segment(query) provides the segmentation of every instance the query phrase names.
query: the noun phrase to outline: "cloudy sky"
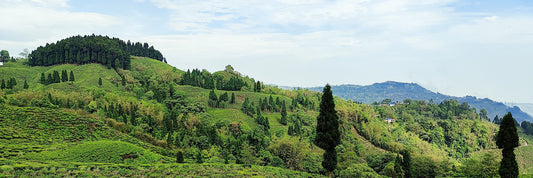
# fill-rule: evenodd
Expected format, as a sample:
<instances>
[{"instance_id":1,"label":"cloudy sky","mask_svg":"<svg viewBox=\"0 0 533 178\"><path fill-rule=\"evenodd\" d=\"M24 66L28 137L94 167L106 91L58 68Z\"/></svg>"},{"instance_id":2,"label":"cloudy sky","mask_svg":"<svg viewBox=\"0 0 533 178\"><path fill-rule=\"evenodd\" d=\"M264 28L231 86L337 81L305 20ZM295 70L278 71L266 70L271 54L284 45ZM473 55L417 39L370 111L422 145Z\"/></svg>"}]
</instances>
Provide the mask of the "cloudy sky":
<instances>
[{"instance_id":1,"label":"cloudy sky","mask_svg":"<svg viewBox=\"0 0 533 178\"><path fill-rule=\"evenodd\" d=\"M266 83L289 86L321 86L327 84L368 84L387 81L416 82L431 90L455 96L473 95L508 102L533 102L533 1L528 0L296 0L97 0L0 0L0 49L6 49L15 56L25 48L32 50L39 46L75 35L98 34L149 43L162 52L170 64L180 69L197 68L213 71L221 70L230 63L237 71Z\"/></svg>"}]
</instances>

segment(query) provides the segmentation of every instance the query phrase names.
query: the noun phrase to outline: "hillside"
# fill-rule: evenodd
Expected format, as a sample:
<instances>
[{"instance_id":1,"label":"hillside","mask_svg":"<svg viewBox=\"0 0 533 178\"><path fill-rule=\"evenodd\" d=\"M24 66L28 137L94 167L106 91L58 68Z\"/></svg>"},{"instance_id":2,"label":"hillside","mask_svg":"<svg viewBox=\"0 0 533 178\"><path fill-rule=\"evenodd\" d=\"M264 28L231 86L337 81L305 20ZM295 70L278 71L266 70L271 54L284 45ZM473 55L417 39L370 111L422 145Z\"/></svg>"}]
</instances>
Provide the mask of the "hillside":
<instances>
[{"instance_id":1,"label":"hillside","mask_svg":"<svg viewBox=\"0 0 533 178\"><path fill-rule=\"evenodd\" d=\"M432 101L439 104L441 101L450 99L468 103L471 106L477 109L478 111L482 108L486 109L488 113L488 118L493 119L497 114L500 118L508 112L512 113L514 117L518 122L527 121L533 121L533 117L524 112L519 107L509 107L502 103L491 100L487 98L482 99L472 96L458 97L446 95L440 93L436 93L426 89L415 83L387 82L377 83L368 86L352 85L345 85L331 86L334 94L342 98L365 103L370 104L374 102L380 102L386 99L391 99L392 102L402 102L406 99ZM321 91L320 87L308 88L315 91Z\"/></svg>"},{"instance_id":2,"label":"hillside","mask_svg":"<svg viewBox=\"0 0 533 178\"><path fill-rule=\"evenodd\" d=\"M264 176L269 177L320 177L326 173L321 164L324 151L315 145L317 119L322 93L306 89L284 90L274 86L270 86L238 72L230 64L222 70L213 72L197 69L178 69L158 60L145 57L129 56L130 67L123 69L97 63L80 63L43 66L29 66L26 60L6 63L0 70L1 79L11 85L0 90L1 145L0 172L2 176L15 177L23 175L40 176L56 175L63 176L141 176L166 177L170 176L213 177L235 176L240 177ZM336 97L333 102L339 119L340 143L336 148L338 161L337 168L332 174L338 177L401 177L409 169L413 176L445 177L454 176L472 176L479 172L469 172L462 169L477 158L470 156L476 153L495 149L495 136L498 126L483 119L470 105L453 100L436 103L414 100L395 106L372 105L353 102ZM527 174L533 167L523 158L521 172ZM410 161L410 168L402 168L400 164L405 159ZM519 154L526 155L531 150L526 148ZM529 136L522 134L521 140L529 140ZM491 162L499 162L494 157Z\"/></svg>"}]
</instances>

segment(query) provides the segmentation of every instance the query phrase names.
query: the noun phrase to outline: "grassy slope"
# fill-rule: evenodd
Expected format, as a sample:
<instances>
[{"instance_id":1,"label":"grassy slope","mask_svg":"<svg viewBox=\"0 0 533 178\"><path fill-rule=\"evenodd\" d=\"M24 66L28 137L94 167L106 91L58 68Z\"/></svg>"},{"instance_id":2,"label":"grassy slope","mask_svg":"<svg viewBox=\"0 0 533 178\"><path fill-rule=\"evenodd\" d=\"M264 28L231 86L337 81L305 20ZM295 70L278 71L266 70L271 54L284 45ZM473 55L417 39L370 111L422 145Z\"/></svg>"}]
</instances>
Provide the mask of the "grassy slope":
<instances>
[{"instance_id":1,"label":"grassy slope","mask_svg":"<svg viewBox=\"0 0 533 178\"><path fill-rule=\"evenodd\" d=\"M78 91L85 91L85 90L98 87L98 79L102 77L103 83L103 88L109 91L124 91L122 87L116 87L114 83L120 83L121 79L119 75L114 70L110 70L99 64L75 65L72 64L58 65L46 67L29 67L21 63L8 62L0 69L0 79L6 80L14 76L17 80L17 85L15 86L15 90L21 90L25 79L32 90L44 90L52 88L67 92ZM49 85L42 85L40 82L41 73L44 72L46 77L49 73L53 73L54 70L58 71L61 75L61 70L67 70L69 74L73 71L76 80L72 82L57 83Z\"/></svg>"},{"instance_id":2,"label":"grassy slope","mask_svg":"<svg viewBox=\"0 0 533 178\"><path fill-rule=\"evenodd\" d=\"M284 169L254 166L250 168L244 168L240 165L227 165L161 164L160 161L169 162L172 158L165 157L151 152L147 148L153 147L106 126L102 120L81 115L75 114L76 110L64 110L60 111L53 109L29 107L19 107L4 105L0 117L0 147L3 151L0 155L0 172L4 175L14 176L31 172L37 175L57 174L62 175L79 175L84 172L94 175L110 175L115 174L124 176L149 174L154 172L158 175L176 175L199 176L213 176L217 177L229 175L244 176L296 176L313 177L318 176ZM0 76L7 80L11 76L17 78L18 84L12 92L21 91L25 79L30 86L30 91L48 91L52 89L67 93L87 91L97 88L116 94L125 95L134 99L134 95L124 89L121 85L121 78L115 71L98 64L78 65L69 64L46 67L29 67L19 63L7 63L4 67L0 69ZM240 107L246 96L255 102L271 95L239 91L235 93L237 97L237 103L229 106L225 109L208 109L208 113L216 120L221 120L233 122L242 122L249 127L255 126L254 119L240 112ZM137 72L143 74L153 74L157 76L168 77L162 79L169 81L178 79L182 71L163 63L151 59L132 57L132 71L119 71L123 72ZM77 81L44 85L40 84L40 72L51 73L55 70L61 72L61 70L73 71ZM186 92L188 96L207 103L208 90L196 87L186 86L179 86L177 90ZM269 118L274 131L287 127L277 123L280 113L265 113ZM138 160L149 160L147 161L123 161L116 156L132 153L140 153ZM152 163L151 166L126 166L132 163ZM103 86L97 86L98 78L103 78ZM289 97L279 97L289 103ZM122 172L122 167L128 167L129 171ZM104 166L111 169L101 168L96 171L93 169ZM225 91L217 91L218 96ZM32 127L26 129L27 124ZM115 169L121 170L117 174ZM108 150L103 152L98 150Z\"/></svg>"},{"instance_id":3,"label":"grassy slope","mask_svg":"<svg viewBox=\"0 0 533 178\"><path fill-rule=\"evenodd\" d=\"M57 153L71 149L73 145L81 145L89 141L108 141L108 144L133 144L138 147L137 152L145 152L138 149L144 150L151 147L141 142L136 139L108 127L102 120L72 113L61 110L35 107L20 107L4 105L0 105L0 147L3 151L0 156L4 158L15 159L27 159L22 156L32 153L48 152L54 150L58 151ZM94 156L112 157L104 152L103 154L93 153ZM126 147L119 147L114 151L121 152L128 152L128 150L121 150ZM171 159L160 156L163 160L167 161ZM80 160L70 160L74 161L84 162Z\"/></svg>"},{"instance_id":4,"label":"grassy slope","mask_svg":"<svg viewBox=\"0 0 533 178\"><path fill-rule=\"evenodd\" d=\"M86 91L94 88L101 88L109 92L113 92L121 95L126 94L134 98L132 94L124 89L120 84L120 77L114 70L108 69L98 64L78 65L61 65L46 67L31 67L25 66L20 63L6 63L4 67L0 68L0 78L8 79L8 76L16 76L18 84L15 90L21 90L24 79L27 79L32 90L47 90L52 88L67 92ZM79 137L82 143L88 141L103 140L115 140L123 138L125 136L99 135L108 131L98 131L96 135L84 136L77 136L77 134L83 134L83 132L69 131L63 133L57 138L52 134L46 138L36 139L34 138L24 141L17 137L36 137L49 134L44 132L28 133L21 127L14 127L18 124L13 124L13 127L4 127L0 128L0 137L12 137L10 138L0 138L2 150L8 150L0 153L4 157L9 157L12 162L11 158L23 155L28 152L39 152L46 150L61 148L66 148L65 144L60 144L57 140L65 139L67 140ZM235 93L237 101L236 104L231 104L226 108L222 109L212 108L208 108L207 112L212 120L206 120L206 122L226 121L229 122L241 122L249 128L253 128L256 124L253 118L241 113L240 108L245 98L249 98L253 102L257 103L261 99L268 98L270 94L241 91L229 92L228 94ZM132 71L120 71L133 75L134 72L162 77L167 81L178 80L183 71L180 70L155 60L135 57L132 60ZM73 70L76 77L76 82L68 82L43 86L39 82L41 72L50 73L54 70ZM516 152L518 161L521 168L521 173L533 173L531 159L532 146L517 148ZM200 102L207 103L209 90L190 86L177 86L177 90L185 93ZM279 113L271 113L267 112L262 114L269 118L270 124L272 129L271 133L281 133L286 134L287 127L279 124L278 119L281 117ZM363 157L379 154L387 151L377 148L362 137L358 136L365 148ZM50 110L41 111L37 108L29 108L29 110L37 110L32 113L51 114ZM284 96L272 95L274 98L279 97L289 105L291 100ZM98 87L97 83L100 76L104 82L104 86ZM315 111L304 113L315 118L318 113ZM223 169L227 167L220 165L209 165ZM227 91L216 91L218 96ZM111 129L111 133L120 135L120 133ZM49 130L53 133L64 128ZM74 139L70 144L76 144L79 140ZM258 175L270 175L272 174L263 172ZM189 165L198 168L204 165ZM251 171L258 170L253 168L244 170ZM105 124L99 123L102 125L96 125L105 128ZM123 142L118 142L114 144L126 144ZM18 125L29 125L22 122ZM181 165L166 165L169 166L183 166ZM23 110L28 108L14 108ZM141 172L149 169L137 170ZM22 161L18 159L13 159L16 161ZM0 160L0 167L2 164L2 160ZM69 114L64 112L59 114ZM57 127L53 125L47 127ZM98 175L98 171L93 173ZM87 116L82 118L89 119ZM28 163L22 163L23 166ZM94 121L98 123L102 121ZM70 135L66 133L74 133Z\"/></svg>"}]
</instances>

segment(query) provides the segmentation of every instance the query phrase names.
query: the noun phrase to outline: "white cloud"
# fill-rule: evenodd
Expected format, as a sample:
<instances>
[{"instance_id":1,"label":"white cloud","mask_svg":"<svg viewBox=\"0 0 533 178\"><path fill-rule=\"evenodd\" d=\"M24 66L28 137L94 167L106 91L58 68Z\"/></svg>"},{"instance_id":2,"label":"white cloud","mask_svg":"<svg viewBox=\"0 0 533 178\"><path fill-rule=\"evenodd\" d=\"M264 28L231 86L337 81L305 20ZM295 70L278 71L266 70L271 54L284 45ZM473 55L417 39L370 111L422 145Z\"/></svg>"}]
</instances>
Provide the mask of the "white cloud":
<instances>
[{"instance_id":1,"label":"white cloud","mask_svg":"<svg viewBox=\"0 0 533 178\"><path fill-rule=\"evenodd\" d=\"M8 50L15 52L20 51L24 48L30 48L30 50L38 46L47 43L54 42L60 39L76 35L82 35L94 33L100 33L108 31L113 28L120 27L121 23L119 19L108 15L86 12L70 12L66 1L62 0L43 0L23 1L11 0L3 3L0 9L0 20L3 24L0 28L0 39L2 39L2 43L8 44Z\"/></svg>"},{"instance_id":2,"label":"white cloud","mask_svg":"<svg viewBox=\"0 0 533 178\"><path fill-rule=\"evenodd\" d=\"M470 94L474 91L483 96L501 96L505 98L513 98L505 93L506 88L490 89L496 81L508 85L523 83L533 74L527 67L533 65L528 47L533 46L533 20L530 15L521 13L510 14L488 11L479 12L471 9L454 9L463 1L449 0L268 0L133 0L139 5L150 3L161 12L151 13L139 13L141 18L147 15L155 15L144 19L160 19L154 24L148 24L133 14L128 17L119 17L93 12L72 12L69 2L65 0L36 0L30 1L6 0L0 8L0 21L6 25L0 26L0 47L8 46L13 55L25 48L31 48L78 34L105 34L135 41L149 42L162 51L171 64L181 69L194 68L205 68L211 71L223 69L224 65L231 64L239 71L262 81L284 85L312 86L327 83L336 84L347 83L366 84L389 80L412 81L440 88L442 92L458 95ZM527 96L532 100L533 96L516 88L516 96ZM514 73L496 72L505 67L512 69ZM96 1L105 7L107 1ZM530 83L519 88L532 88ZM146 9L135 9L140 12Z\"/></svg>"}]
</instances>

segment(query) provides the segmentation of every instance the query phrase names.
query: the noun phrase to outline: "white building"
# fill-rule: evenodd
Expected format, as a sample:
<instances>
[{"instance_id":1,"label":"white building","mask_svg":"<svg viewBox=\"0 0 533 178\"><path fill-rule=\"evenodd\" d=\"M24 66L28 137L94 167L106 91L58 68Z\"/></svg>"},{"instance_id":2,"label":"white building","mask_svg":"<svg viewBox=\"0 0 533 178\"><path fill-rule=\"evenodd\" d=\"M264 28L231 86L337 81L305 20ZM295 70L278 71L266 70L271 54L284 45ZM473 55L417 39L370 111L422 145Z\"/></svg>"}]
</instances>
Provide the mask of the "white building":
<instances>
[{"instance_id":1,"label":"white building","mask_svg":"<svg viewBox=\"0 0 533 178\"><path fill-rule=\"evenodd\" d=\"M3 62L0 62L0 66L3 66Z\"/></svg>"}]
</instances>

